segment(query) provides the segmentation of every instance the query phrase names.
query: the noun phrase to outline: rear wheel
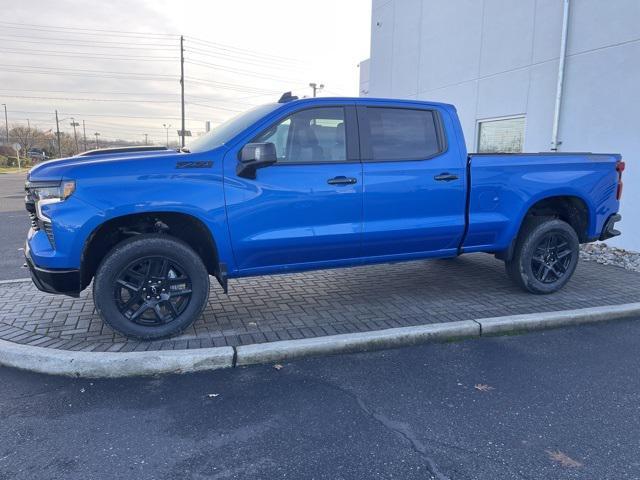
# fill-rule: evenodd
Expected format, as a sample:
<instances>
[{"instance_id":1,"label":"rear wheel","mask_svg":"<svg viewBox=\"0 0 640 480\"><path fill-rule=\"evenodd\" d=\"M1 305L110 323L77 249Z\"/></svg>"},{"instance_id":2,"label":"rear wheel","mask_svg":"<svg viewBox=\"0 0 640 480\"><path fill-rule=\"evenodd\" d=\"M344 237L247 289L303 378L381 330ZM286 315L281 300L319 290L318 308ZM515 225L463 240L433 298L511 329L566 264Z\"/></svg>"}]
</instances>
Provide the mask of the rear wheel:
<instances>
[{"instance_id":1,"label":"rear wheel","mask_svg":"<svg viewBox=\"0 0 640 480\"><path fill-rule=\"evenodd\" d=\"M200 314L206 303L209 289L209 278L206 268L197 254L185 242L166 235L140 235L119 244L106 256L97 271L93 289L94 303L103 320L119 332L129 337L146 340L165 337L177 334L189 326Z\"/></svg>"},{"instance_id":2,"label":"rear wheel","mask_svg":"<svg viewBox=\"0 0 640 480\"><path fill-rule=\"evenodd\" d=\"M570 225L561 220L544 217L534 217L526 221L518 238L512 260L505 261L507 273L516 284L528 292L539 294L555 293L567 283L575 271L579 256L579 241L576 233Z\"/></svg>"}]
</instances>

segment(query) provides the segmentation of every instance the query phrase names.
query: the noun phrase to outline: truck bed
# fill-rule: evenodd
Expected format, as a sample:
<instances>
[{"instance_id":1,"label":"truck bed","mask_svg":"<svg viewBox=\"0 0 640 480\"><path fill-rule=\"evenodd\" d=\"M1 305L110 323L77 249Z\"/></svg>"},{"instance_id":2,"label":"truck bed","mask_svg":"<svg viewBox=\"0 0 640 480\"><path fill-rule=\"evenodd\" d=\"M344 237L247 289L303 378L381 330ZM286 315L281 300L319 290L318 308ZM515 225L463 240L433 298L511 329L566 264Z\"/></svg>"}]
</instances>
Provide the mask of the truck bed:
<instances>
[{"instance_id":1,"label":"truck bed","mask_svg":"<svg viewBox=\"0 0 640 480\"><path fill-rule=\"evenodd\" d=\"M622 159L619 154L541 152L537 153L502 154L469 154L467 168L468 197L467 204L468 227L461 251L468 252L480 251L497 252L508 249L527 213L539 200L557 196L561 198L572 197L578 206L581 202L590 214L586 232L581 241L593 240L598 238L608 218L618 210L619 203L615 194L618 183L616 164Z\"/></svg>"}]
</instances>

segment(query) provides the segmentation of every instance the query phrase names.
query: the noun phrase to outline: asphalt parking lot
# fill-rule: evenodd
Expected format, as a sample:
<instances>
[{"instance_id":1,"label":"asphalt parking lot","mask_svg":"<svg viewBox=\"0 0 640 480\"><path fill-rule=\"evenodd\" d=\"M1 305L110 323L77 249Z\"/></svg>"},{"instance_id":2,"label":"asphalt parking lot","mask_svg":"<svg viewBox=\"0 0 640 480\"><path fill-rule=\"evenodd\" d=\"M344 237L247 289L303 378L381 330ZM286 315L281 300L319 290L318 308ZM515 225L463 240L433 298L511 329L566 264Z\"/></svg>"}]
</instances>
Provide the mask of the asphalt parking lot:
<instances>
[{"instance_id":1,"label":"asphalt parking lot","mask_svg":"<svg viewBox=\"0 0 640 480\"><path fill-rule=\"evenodd\" d=\"M640 479L639 443L640 358L637 353L640 324L637 320L576 327L517 336L494 337L368 353L336 356L178 376L101 380L51 377L0 367L0 479L56 479L308 478L317 479L399 478L404 479ZM464 312L487 316L536 307L548 310L589 306L590 302L621 303L639 300L638 274L589 262L581 264L576 279L559 294L542 298L521 293L505 279L500 263L487 256L472 256L448 262L425 262L273 277L267 281L247 279L228 297L213 296L210 321L202 321L193 327L239 343L255 341L254 334L299 331L299 336L338 333L341 323L359 330L396 326L388 323L426 318L426 322L457 320ZM9 329L25 330L10 341L48 343L54 348L126 351L165 347L161 344L128 342L100 323L86 294L78 300L38 293L28 282L0 286L1 335L10 335ZM25 277L20 250L29 223L22 207L21 178L0 178L1 264L6 269L1 279ZM196 330L167 344L173 349L206 347ZM247 305L248 292L268 291L276 282L290 297L259 296L263 302ZM349 323L326 313L349 310ZM319 334L307 322L325 319ZM90 348L83 345L89 334L97 336ZM273 322L284 322L287 328L278 331ZM484 297L473 289L481 284Z\"/></svg>"},{"instance_id":2,"label":"asphalt parking lot","mask_svg":"<svg viewBox=\"0 0 640 480\"><path fill-rule=\"evenodd\" d=\"M29 277L28 271L22 267L24 260L22 249L29 226L29 220L24 207L24 184L25 174L0 174L0 244L1 248L0 261L0 280Z\"/></svg>"},{"instance_id":3,"label":"asphalt parking lot","mask_svg":"<svg viewBox=\"0 0 640 480\"><path fill-rule=\"evenodd\" d=\"M0 478L13 480L52 479L315 479L512 479L547 480L552 479L619 480L640 478L639 440L640 418L640 358L637 354L640 322L635 320L444 344L433 344L378 352L307 359L283 364L281 369L266 365L179 376L114 380L60 379L0 367Z\"/></svg>"}]
</instances>

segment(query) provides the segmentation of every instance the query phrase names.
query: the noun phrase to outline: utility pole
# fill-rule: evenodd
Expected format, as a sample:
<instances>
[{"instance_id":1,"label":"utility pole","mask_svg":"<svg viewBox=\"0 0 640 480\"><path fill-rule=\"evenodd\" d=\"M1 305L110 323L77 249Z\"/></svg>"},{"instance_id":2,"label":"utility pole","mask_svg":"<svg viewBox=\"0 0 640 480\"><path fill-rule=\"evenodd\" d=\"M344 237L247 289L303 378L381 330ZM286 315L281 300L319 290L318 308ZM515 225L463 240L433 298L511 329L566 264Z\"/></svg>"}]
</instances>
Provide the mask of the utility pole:
<instances>
[{"instance_id":1,"label":"utility pole","mask_svg":"<svg viewBox=\"0 0 640 480\"><path fill-rule=\"evenodd\" d=\"M181 34L180 41L180 53L181 75L180 79L181 89L181 147L185 147L185 112L184 89L184 38Z\"/></svg>"},{"instance_id":2,"label":"utility pole","mask_svg":"<svg viewBox=\"0 0 640 480\"><path fill-rule=\"evenodd\" d=\"M59 127L59 123L58 114L57 110L55 110L56 124L57 135L58 151L58 157L62 159L61 150L61 139Z\"/></svg>"},{"instance_id":3,"label":"utility pole","mask_svg":"<svg viewBox=\"0 0 640 480\"><path fill-rule=\"evenodd\" d=\"M145 138L145 145L148 145L148 134L144 133L146 134L143 134Z\"/></svg>"},{"instance_id":4,"label":"utility pole","mask_svg":"<svg viewBox=\"0 0 640 480\"><path fill-rule=\"evenodd\" d=\"M88 150L87 146L86 129L85 125L85 121L83 119L82 125L83 123L83 135L84 151L86 151Z\"/></svg>"},{"instance_id":5,"label":"utility pole","mask_svg":"<svg viewBox=\"0 0 640 480\"><path fill-rule=\"evenodd\" d=\"M98 138L100 134L99 132L95 132L94 134L96 139L96 149L99 149L99 140Z\"/></svg>"},{"instance_id":6,"label":"utility pole","mask_svg":"<svg viewBox=\"0 0 640 480\"><path fill-rule=\"evenodd\" d=\"M169 146L169 132L168 134L170 127L171 129L171 124L163 124L163 126L166 130L166 143L167 149Z\"/></svg>"},{"instance_id":7,"label":"utility pole","mask_svg":"<svg viewBox=\"0 0 640 480\"><path fill-rule=\"evenodd\" d=\"M6 104L2 104L4 107L5 118L6 132L6 140L7 146L9 143L9 130L8 123L7 108Z\"/></svg>"},{"instance_id":8,"label":"utility pole","mask_svg":"<svg viewBox=\"0 0 640 480\"><path fill-rule=\"evenodd\" d=\"M320 90L324 89L324 84L322 84L318 85L317 83L313 82L308 85L312 88L313 92L313 97L315 98L318 91L322 91Z\"/></svg>"},{"instance_id":9,"label":"utility pole","mask_svg":"<svg viewBox=\"0 0 640 480\"><path fill-rule=\"evenodd\" d=\"M75 154L79 153L78 141L77 136L76 127L79 126L79 123L74 121L76 120L72 117L71 118L72 121L70 125L73 127L75 144L76 150Z\"/></svg>"}]
</instances>

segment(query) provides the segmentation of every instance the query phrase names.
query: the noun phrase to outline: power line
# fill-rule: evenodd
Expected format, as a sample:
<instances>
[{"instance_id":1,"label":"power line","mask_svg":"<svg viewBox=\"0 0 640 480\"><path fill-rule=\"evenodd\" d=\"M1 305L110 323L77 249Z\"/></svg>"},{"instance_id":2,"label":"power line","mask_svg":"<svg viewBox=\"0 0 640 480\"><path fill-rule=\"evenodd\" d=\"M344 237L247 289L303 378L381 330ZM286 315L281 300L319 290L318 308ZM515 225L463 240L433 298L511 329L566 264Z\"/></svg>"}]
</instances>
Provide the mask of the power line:
<instances>
[{"instance_id":1,"label":"power line","mask_svg":"<svg viewBox=\"0 0 640 480\"><path fill-rule=\"evenodd\" d=\"M240 53L244 53L246 55L254 56L262 58L268 57L273 59L277 59L281 61L290 62L299 62L299 60L277 55L269 54L258 52L252 50L235 47L228 45L216 42L206 40L195 37L185 36L185 39L201 45L207 46L211 46L232 52Z\"/></svg>"},{"instance_id":2,"label":"power line","mask_svg":"<svg viewBox=\"0 0 640 480\"><path fill-rule=\"evenodd\" d=\"M141 116L128 115L116 114L98 114L84 113L58 112L62 115L68 116L87 117L87 116L92 117L117 118L129 118L142 119L169 120L173 120L180 119L180 117L164 116L159 117ZM44 111L35 111L13 110L8 111L12 113L37 114L43 114L47 115L52 113L50 112ZM189 120L196 121L206 121L206 119L198 119L192 118Z\"/></svg>"},{"instance_id":3,"label":"power line","mask_svg":"<svg viewBox=\"0 0 640 480\"><path fill-rule=\"evenodd\" d=\"M0 98L34 99L65 101L76 101L99 102L107 102L130 103L176 103L179 101L163 100L151 100L133 99L129 100L115 99L82 98L62 97L34 96L8 95L0 94Z\"/></svg>"},{"instance_id":4,"label":"power line","mask_svg":"<svg viewBox=\"0 0 640 480\"><path fill-rule=\"evenodd\" d=\"M56 44L55 42L68 42L70 43L56 43L59 45L104 48L132 49L169 50L175 51L176 46L174 44L152 43L138 43L126 42L108 41L89 39L74 39L45 37L30 35L25 35L13 34L9 37L1 37L3 41L27 43L46 44ZM34 40L17 40L14 38L26 38Z\"/></svg>"},{"instance_id":5,"label":"power line","mask_svg":"<svg viewBox=\"0 0 640 480\"><path fill-rule=\"evenodd\" d=\"M11 97L20 98L18 95L12 95L16 92L57 93L70 94L109 95L119 95L128 96L133 95L161 97L179 97L178 93L146 92L107 92L85 91L63 90L16 89L12 89L0 88L0 97ZM254 106L255 104L240 101L245 97L239 98L231 97L227 98L213 97L209 97L201 95L194 95L186 93L188 99L192 99L207 102L217 102L238 104L239 105ZM140 100L127 100L134 103L142 102L165 103L161 101L154 101L146 99ZM108 100L110 99L95 99L97 101ZM77 100L77 98L67 97L71 100ZM9 94L2 94L3 91L10 92ZM171 103L179 101L178 98ZM49 99L55 97L43 97ZM121 101L118 98L113 101ZM271 95L270 92L264 95Z\"/></svg>"},{"instance_id":6,"label":"power line","mask_svg":"<svg viewBox=\"0 0 640 480\"><path fill-rule=\"evenodd\" d=\"M68 27L52 26L37 24L30 24L11 22L0 22L5 28L20 30L28 30L31 35L27 38L39 38L32 35L33 31L48 32L54 34L68 34L72 35L93 37L98 36L102 38L106 35L121 37L129 37L152 40L159 40L163 41L172 40L178 41L179 35L175 34L150 32L139 32L90 28ZM263 53L236 47L195 37L188 36L184 38L202 46L213 46L219 49L260 59L268 58L274 61L298 63L299 60L277 55ZM101 40L96 40L91 39L91 43L126 43L124 42L112 42ZM63 39L59 38L53 40L62 41L77 41L77 39ZM156 44L148 44L151 46L172 46L169 44L158 45ZM20 35L12 35L12 37Z\"/></svg>"},{"instance_id":7,"label":"power line","mask_svg":"<svg viewBox=\"0 0 640 480\"><path fill-rule=\"evenodd\" d=\"M105 33L114 36L136 37L147 38L178 38L176 34L161 33L139 32L110 30L91 28L65 27L29 24L10 22L0 22L0 24L7 28L33 31L31 30L65 33L77 35L98 36L104 36Z\"/></svg>"},{"instance_id":8,"label":"power line","mask_svg":"<svg viewBox=\"0 0 640 480\"><path fill-rule=\"evenodd\" d=\"M178 57L141 56L133 56L129 55L123 56L112 54L86 54L82 52L67 52L50 50L14 49L11 50L2 48L1 51L11 54L18 54L22 56L26 55L67 57L76 58L88 58L114 60L139 61L175 61Z\"/></svg>"},{"instance_id":9,"label":"power line","mask_svg":"<svg viewBox=\"0 0 640 480\"><path fill-rule=\"evenodd\" d=\"M52 93L66 93L83 94L87 94L122 95L161 96L173 96L180 95L175 93L147 92L105 92L87 91L65 90L51 90L29 89L14 89L0 88L0 91L19 92L29 92Z\"/></svg>"},{"instance_id":10,"label":"power line","mask_svg":"<svg viewBox=\"0 0 640 480\"><path fill-rule=\"evenodd\" d=\"M105 75L85 73L64 73L64 76L73 76L97 78L108 79L118 79L137 80L141 80L150 81L149 77L119 75L121 76L109 75ZM42 75L62 75L57 72L48 72L29 70L3 69L3 73L24 73ZM176 79L160 78L154 78L153 81L169 81L173 82Z\"/></svg>"},{"instance_id":11,"label":"power line","mask_svg":"<svg viewBox=\"0 0 640 480\"><path fill-rule=\"evenodd\" d=\"M217 60L229 61L231 62L262 67L265 67L280 70L293 70L297 68L295 66L282 64L264 59L255 59L251 58L245 59L232 54L221 53L214 51L194 50L193 47L185 50L190 56L195 55L207 58L213 58ZM201 61L197 56L196 60Z\"/></svg>"},{"instance_id":12,"label":"power line","mask_svg":"<svg viewBox=\"0 0 640 480\"><path fill-rule=\"evenodd\" d=\"M52 71L78 72L83 73L88 73L126 75L132 75L157 78L158 77L167 77L175 79L175 75L149 73L129 72L112 71L102 70L95 70L71 68L59 67L30 66L8 64L4 64L4 66L9 67L31 69L39 70L42 69Z\"/></svg>"},{"instance_id":13,"label":"power line","mask_svg":"<svg viewBox=\"0 0 640 480\"><path fill-rule=\"evenodd\" d=\"M262 63L279 67L280 68L295 68L299 66L298 63L280 61L276 59L272 59L267 57L247 55L242 53L232 51L219 47L199 48L188 45L186 51L193 54L206 56L210 57L215 56L239 62L248 63Z\"/></svg>"},{"instance_id":14,"label":"power line","mask_svg":"<svg viewBox=\"0 0 640 480\"><path fill-rule=\"evenodd\" d=\"M239 69L218 64L213 64L205 62L189 60L185 60L186 63L203 67L208 68L246 75L252 76L257 78L261 78L288 83L292 81L296 81L297 82L302 80L297 80L288 78L280 77L272 75L257 73L250 70Z\"/></svg>"},{"instance_id":15,"label":"power line","mask_svg":"<svg viewBox=\"0 0 640 480\"><path fill-rule=\"evenodd\" d=\"M214 109L233 112L242 112L245 110L238 109L234 109L223 107L217 106L213 106L200 103L192 102L188 101L187 104L197 106Z\"/></svg>"},{"instance_id":16,"label":"power line","mask_svg":"<svg viewBox=\"0 0 640 480\"><path fill-rule=\"evenodd\" d=\"M150 81L149 77L119 75L121 76L109 75L105 75L85 73L64 73L64 76L75 76L96 78L109 79L118 79L137 80L141 80ZM43 75L62 75L57 72L46 72L30 70L2 69L3 73L23 73ZM173 82L176 79L162 78L153 78L150 80L156 81L169 81Z\"/></svg>"}]
</instances>

